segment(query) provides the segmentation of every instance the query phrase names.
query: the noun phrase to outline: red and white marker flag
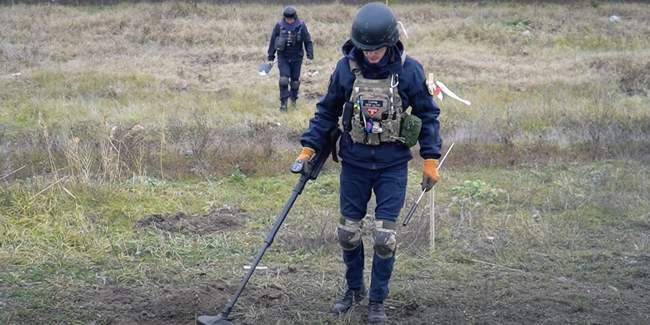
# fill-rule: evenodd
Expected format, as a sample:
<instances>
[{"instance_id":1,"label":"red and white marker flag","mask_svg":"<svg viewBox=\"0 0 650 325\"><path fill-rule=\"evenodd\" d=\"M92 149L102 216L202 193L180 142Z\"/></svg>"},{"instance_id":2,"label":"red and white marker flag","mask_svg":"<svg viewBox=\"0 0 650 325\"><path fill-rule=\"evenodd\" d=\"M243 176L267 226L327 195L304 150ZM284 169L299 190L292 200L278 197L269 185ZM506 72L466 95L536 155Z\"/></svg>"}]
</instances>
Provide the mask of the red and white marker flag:
<instances>
[{"instance_id":1,"label":"red and white marker flag","mask_svg":"<svg viewBox=\"0 0 650 325\"><path fill-rule=\"evenodd\" d=\"M427 83L430 92L442 102L444 95L446 95L463 103L466 105L470 106L471 102L467 100L461 98L453 92L443 83L437 80L433 80L433 74L429 72Z\"/></svg>"}]
</instances>

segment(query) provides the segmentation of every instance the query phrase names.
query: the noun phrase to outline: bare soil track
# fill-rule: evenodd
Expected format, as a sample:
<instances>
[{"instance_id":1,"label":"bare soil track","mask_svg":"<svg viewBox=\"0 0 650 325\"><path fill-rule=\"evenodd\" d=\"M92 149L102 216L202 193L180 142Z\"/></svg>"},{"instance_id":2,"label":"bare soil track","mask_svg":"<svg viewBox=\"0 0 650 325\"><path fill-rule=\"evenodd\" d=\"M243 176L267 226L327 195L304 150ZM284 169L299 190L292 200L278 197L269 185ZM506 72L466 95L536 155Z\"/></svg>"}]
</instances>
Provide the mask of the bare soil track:
<instances>
[{"instance_id":1,"label":"bare soil track","mask_svg":"<svg viewBox=\"0 0 650 325\"><path fill-rule=\"evenodd\" d=\"M636 280L646 284L618 289L614 287L581 282L571 279L526 272L515 272L477 264L470 268L471 280L464 282L439 278L398 279L393 283L394 295L386 302L390 324L592 324L647 324L650 313L648 305L648 273L639 274ZM229 279L225 282L198 279L189 285L164 284L158 287L124 286L107 286L88 291L87 289L67 293L62 300L75 305L75 309L86 312L92 311L94 320L101 324L193 324L197 314L218 314L235 290L239 279ZM331 288L319 288L313 285L313 273L307 270L293 272L277 285L259 285L254 279L248 286L231 316L240 324L309 324L314 323L337 324L354 324L365 323L367 302L355 307L349 314L336 319L327 313L335 291ZM409 296L407 287L418 286L417 296ZM650 266L650 258L646 256L642 262L646 269Z\"/></svg>"},{"instance_id":2,"label":"bare soil track","mask_svg":"<svg viewBox=\"0 0 650 325\"><path fill-rule=\"evenodd\" d=\"M189 215L183 212L179 212L175 214L169 215L155 214L147 216L136 223L136 227L143 228L151 228L174 233L195 234L203 235L232 229L242 225L242 224L248 217L245 211L241 209L224 207L224 208L215 209L204 215L196 216Z\"/></svg>"},{"instance_id":3,"label":"bare soil track","mask_svg":"<svg viewBox=\"0 0 650 325\"><path fill-rule=\"evenodd\" d=\"M395 273L390 296L386 303L390 324L644 324L650 323L650 256L639 252L622 256L615 254L595 253L577 258L573 263L587 272L606 263L614 269L602 282L587 274L583 279L578 272L564 276L560 270L546 270L547 257L541 256L538 261L524 268L513 268L469 258L449 258L414 276ZM110 283L86 288L68 288L55 294L60 309L86 314L85 318L97 324L193 324L198 314L218 314L236 289L244 272L214 278L224 270L185 275L186 282L167 281L151 286ZM318 266L281 264L256 272L230 316L239 324L366 324L367 301L337 319L329 315L329 308L340 287L342 272L325 272ZM137 227L153 228L173 233L209 235L216 232L236 230L247 217L246 211L236 208L221 208L204 215L191 216L184 213L148 216L137 222ZM283 250L299 250L304 239L285 236L279 244ZM340 265L337 248L325 245L333 264ZM418 248L411 246L405 254L418 254ZM367 256L371 256L371 245L367 245ZM629 226L642 229L646 224ZM10 310L19 306L9 304Z\"/></svg>"}]
</instances>

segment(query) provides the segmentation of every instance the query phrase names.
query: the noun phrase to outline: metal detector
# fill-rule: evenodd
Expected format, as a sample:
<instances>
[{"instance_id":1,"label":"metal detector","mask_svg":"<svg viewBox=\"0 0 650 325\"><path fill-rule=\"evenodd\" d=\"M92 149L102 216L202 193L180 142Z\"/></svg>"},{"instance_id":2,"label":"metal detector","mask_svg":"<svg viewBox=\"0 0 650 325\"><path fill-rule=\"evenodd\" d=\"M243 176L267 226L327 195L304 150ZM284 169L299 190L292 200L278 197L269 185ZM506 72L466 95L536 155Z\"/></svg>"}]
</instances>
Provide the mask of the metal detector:
<instances>
[{"instance_id":1,"label":"metal detector","mask_svg":"<svg viewBox=\"0 0 650 325\"><path fill-rule=\"evenodd\" d=\"M304 161L296 160L291 167L291 172L296 173L301 175L288 200L277 217L271 229L268 233L264 242L264 246L260 250L254 260L249 270L241 281L237 290L219 315L214 316L208 315L202 315L197 318L196 325L221 325L232 324L229 315L266 251L271 245L280 227L284 221L297 198L302 192L306 184L310 180L315 180L318 176L321 170L331 153L334 161L338 162L336 143L340 134L340 130L336 128L328 133L327 149L317 153L310 161Z\"/></svg>"},{"instance_id":2,"label":"metal detector","mask_svg":"<svg viewBox=\"0 0 650 325\"><path fill-rule=\"evenodd\" d=\"M273 66L274 62L275 61L271 61L264 63L260 64L259 68L258 69L258 74L262 76L265 76L269 74Z\"/></svg>"}]
</instances>

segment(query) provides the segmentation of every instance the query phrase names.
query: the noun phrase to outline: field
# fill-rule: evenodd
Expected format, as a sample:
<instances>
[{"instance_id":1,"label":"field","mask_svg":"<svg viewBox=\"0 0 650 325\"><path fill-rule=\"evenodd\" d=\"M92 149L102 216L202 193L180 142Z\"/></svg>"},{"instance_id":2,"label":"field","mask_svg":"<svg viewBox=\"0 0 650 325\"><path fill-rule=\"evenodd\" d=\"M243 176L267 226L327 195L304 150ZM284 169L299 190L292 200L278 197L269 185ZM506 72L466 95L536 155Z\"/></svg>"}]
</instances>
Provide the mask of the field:
<instances>
[{"instance_id":1,"label":"field","mask_svg":"<svg viewBox=\"0 0 650 325\"><path fill-rule=\"evenodd\" d=\"M286 171L299 150L298 140L326 87L357 7L338 3L298 5L299 15L307 22L315 43L315 61L303 67L302 95L298 107L282 115L278 110L277 69L268 77L257 76L256 67L264 61L269 34L282 9L280 5L165 2L156 4L122 4L106 6L0 5L0 324L193 324L196 315L218 313L237 286L246 266L255 254L298 178ZM436 250L429 246L428 201L424 201L411 225L399 229L397 261L387 305L390 324L650 324L650 37L650 6L641 3L573 2L569 4L517 4L506 2L408 4L390 1L408 33L401 35L408 53L420 61L427 71L474 104L466 106L447 98L440 103L444 149L455 143L436 190ZM338 215L339 166L329 161L322 176L307 185L262 263L267 269L255 273L231 316L242 324L364 324L365 304L336 320L328 312L335 295L343 288L343 266L334 233ZM406 209L417 197L421 172L421 159L411 162Z\"/></svg>"}]
</instances>

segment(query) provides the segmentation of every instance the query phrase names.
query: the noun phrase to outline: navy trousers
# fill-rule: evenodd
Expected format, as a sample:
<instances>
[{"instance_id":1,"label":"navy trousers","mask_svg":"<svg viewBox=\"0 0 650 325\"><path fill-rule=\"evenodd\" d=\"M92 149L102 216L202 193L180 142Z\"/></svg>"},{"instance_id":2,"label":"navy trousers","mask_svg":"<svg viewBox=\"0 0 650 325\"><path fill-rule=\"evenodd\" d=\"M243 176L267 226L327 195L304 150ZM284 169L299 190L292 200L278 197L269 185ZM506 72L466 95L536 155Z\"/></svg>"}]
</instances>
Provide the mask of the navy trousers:
<instances>
[{"instance_id":1,"label":"navy trousers","mask_svg":"<svg viewBox=\"0 0 650 325\"><path fill-rule=\"evenodd\" d=\"M375 218L379 220L385 220L396 222L401 209L404 205L408 171L408 162L403 163L380 170L370 170L343 163L340 178L340 206L341 214L346 218L354 220L362 220L366 214L367 205L373 191L376 199ZM385 259L380 257L375 253L373 257L371 280L369 295L369 300L383 302L389 292L389 284L395 260L394 256ZM363 242L356 249L349 251L343 250L343 260L346 266L345 276L349 289L360 289L363 283L364 252Z\"/></svg>"},{"instance_id":2,"label":"navy trousers","mask_svg":"<svg viewBox=\"0 0 650 325\"><path fill-rule=\"evenodd\" d=\"M289 96L293 97L291 98L297 99L298 97L299 86L296 86L296 82L300 82L300 77L302 62L303 58L299 56L295 57L280 55L278 55L278 67L280 74L280 78L288 78L287 84L283 85L280 81L280 99L285 102Z\"/></svg>"}]
</instances>

